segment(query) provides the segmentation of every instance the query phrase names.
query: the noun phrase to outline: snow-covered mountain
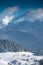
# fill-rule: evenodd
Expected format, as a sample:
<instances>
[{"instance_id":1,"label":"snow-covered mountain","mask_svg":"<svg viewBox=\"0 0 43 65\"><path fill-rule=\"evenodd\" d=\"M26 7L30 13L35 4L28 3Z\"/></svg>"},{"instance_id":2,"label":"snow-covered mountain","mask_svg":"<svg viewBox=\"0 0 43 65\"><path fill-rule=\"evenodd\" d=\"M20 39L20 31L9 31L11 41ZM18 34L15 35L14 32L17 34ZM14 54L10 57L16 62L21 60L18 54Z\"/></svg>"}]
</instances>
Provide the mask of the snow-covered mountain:
<instances>
[{"instance_id":1,"label":"snow-covered mountain","mask_svg":"<svg viewBox=\"0 0 43 65\"><path fill-rule=\"evenodd\" d=\"M41 65L40 60L43 60L43 56L37 56L33 54L35 53L29 52L21 51L23 52L10 52L0 53L0 65ZM42 65L43 65L43 64L42 63Z\"/></svg>"},{"instance_id":2,"label":"snow-covered mountain","mask_svg":"<svg viewBox=\"0 0 43 65\"><path fill-rule=\"evenodd\" d=\"M0 38L0 65L38 65L43 64L43 51L32 51L26 50L22 47L16 43L8 40L7 39L5 40L1 40ZM42 59L42 63L41 61Z\"/></svg>"}]
</instances>

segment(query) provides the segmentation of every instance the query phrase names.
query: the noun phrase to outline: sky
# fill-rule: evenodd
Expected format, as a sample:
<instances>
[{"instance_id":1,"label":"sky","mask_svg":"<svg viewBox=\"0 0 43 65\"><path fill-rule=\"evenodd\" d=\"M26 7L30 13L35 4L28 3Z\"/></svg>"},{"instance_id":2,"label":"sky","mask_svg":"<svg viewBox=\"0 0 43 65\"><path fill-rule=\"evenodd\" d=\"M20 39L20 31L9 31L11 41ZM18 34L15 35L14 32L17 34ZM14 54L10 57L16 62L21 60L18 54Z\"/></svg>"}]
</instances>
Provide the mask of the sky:
<instances>
[{"instance_id":1,"label":"sky","mask_svg":"<svg viewBox=\"0 0 43 65\"><path fill-rule=\"evenodd\" d=\"M32 21L37 19L37 20L41 19L39 20L43 20L43 14L42 16L43 12L43 0L0 0L0 21L4 21L2 22L6 25L10 22L11 22L14 17L24 13L29 10L29 14L27 18L29 17L29 21L31 21L32 19ZM35 13L36 16L34 16ZM31 16L31 14L32 14L32 15ZM40 14L40 15L39 16L39 14ZM22 18L22 20L23 20L23 19ZM19 19L19 21L20 21L20 20ZM2 23L1 22L1 24L2 24Z\"/></svg>"},{"instance_id":2,"label":"sky","mask_svg":"<svg viewBox=\"0 0 43 65\"><path fill-rule=\"evenodd\" d=\"M16 6L18 6L23 9L26 8L24 9L29 8L43 8L43 0L0 0L0 7L1 9L0 10L2 10L7 7Z\"/></svg>"}]
</instances>

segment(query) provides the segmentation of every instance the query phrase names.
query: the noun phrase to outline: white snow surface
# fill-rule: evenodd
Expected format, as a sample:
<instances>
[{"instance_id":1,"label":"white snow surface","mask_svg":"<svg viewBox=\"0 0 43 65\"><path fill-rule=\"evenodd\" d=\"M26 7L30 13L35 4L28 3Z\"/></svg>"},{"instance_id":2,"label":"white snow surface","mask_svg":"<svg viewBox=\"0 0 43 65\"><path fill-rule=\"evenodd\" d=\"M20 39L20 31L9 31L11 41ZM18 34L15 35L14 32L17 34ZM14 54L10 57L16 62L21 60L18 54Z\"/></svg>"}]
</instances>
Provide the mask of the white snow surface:
<instances>
[{"instance_id":1,"label":"white snow surface","mask_svg":"<svg viewBox=\"0 0 43 65\"><path fill-rule=\"evenodd\" d=\"M0 53L0 65L39 65L39 60L43 59L43 56L39 56L33 55L35 54L31 52L27 52L21 51L23 52L6 52Z\"/></svg>"}]
</instances>

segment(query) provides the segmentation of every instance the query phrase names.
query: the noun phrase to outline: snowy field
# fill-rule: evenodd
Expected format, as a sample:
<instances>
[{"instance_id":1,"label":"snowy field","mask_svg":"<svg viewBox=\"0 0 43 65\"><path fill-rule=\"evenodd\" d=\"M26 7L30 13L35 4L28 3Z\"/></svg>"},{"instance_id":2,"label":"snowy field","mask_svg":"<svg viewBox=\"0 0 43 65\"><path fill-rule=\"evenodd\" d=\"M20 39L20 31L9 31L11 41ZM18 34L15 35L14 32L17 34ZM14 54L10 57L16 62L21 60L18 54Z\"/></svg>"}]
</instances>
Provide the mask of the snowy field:
<instances>
[{"instance_id":1,"label":"snowy field","mask_svg":"<svg viewBox=\"0 0 43 65\"><path fill-rule=\"evenodd\" d=\"M39 65L39 60L43 59L43 56L37 56L33 54L35 53L30 52L26 52L22 51L24 52L8 52L0 53L0 65Z\"/></svg>"}]
</instances>

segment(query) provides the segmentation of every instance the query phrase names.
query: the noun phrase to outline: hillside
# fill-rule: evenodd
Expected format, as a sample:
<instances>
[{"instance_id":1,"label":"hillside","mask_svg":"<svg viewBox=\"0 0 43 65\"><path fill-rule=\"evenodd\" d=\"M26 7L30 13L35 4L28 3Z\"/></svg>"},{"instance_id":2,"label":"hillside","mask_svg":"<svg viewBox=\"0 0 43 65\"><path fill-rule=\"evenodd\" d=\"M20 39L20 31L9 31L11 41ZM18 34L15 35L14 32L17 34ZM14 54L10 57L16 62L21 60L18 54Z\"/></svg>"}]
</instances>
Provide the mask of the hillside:
<instances>
[{"instance_id":1,"label":"hillside","mask_svg":"<svg viewBox=\"0 0 43 65\"><path fill-rule=\"evenodd\" d=\"M0 52L11 52L22 51L24 50L22 47L14 42L7 40L0 40Z\"/></svg>"}]
</instances>

